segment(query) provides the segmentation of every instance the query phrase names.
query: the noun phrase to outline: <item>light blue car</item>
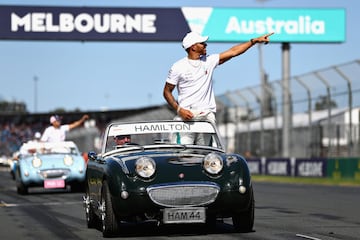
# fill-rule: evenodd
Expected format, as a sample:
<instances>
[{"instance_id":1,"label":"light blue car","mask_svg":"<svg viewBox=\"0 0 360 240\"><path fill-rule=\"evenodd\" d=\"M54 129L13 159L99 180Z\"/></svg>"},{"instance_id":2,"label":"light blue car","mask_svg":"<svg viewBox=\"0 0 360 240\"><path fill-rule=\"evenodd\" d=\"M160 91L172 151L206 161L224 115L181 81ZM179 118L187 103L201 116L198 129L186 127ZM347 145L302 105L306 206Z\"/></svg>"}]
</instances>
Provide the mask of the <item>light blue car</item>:
<instances>
[{"instance_id":1,"label":"light blue car","mask_svg":"<svg viewBox=\"0 0 360 240\"><path fill-rule=\"evenodd\" d=\"M69 184L71 187L71 191L75 192L82 191L85 182L86 162L73 141L66 141L64 142L53 143L43 142L30 142L23 144L20 150L20 156L14 170L17 189L18 194L28 194L29 187L41 187L45 189L65 189Z\"/></svg>"}]
</instances>

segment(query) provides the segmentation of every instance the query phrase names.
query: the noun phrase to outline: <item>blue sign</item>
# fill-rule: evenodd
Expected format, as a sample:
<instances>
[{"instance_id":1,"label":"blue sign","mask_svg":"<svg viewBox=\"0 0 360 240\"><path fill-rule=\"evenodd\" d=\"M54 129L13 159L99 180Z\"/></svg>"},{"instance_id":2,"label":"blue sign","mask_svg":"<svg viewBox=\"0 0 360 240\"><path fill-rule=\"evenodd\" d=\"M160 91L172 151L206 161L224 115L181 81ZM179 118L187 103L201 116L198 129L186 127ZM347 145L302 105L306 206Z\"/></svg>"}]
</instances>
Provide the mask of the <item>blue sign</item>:
<instances>
[{"instance_id":1,"label":"blue sign","mask_svg":"<svg viewBox=\"0 0 360 240\"><path fill-rule=\"evenodd\" d=\"M275 33L271 38L272 42L345 42L345 9L268 9L264 8L258 9L239 9L217 8L212 10L204 24L201 33L204 35L209 35L211 41L222 41L226 42L230 41L248 41L250 38L273 32Z\"/></svg>"},{"instance_id":2,"label":"blue sign","mask_svg":"<svg viewBox=\"0 0 360 240\"><path fill-rule=\"evenodd\" d=\"M319 158L312 158L310 159L296 159L295 166L295 176L300 177L326 177L327 161L327 159Z\"/></svg>"},{"instance_id":3,"label":"blue sign","mask_svg":"<svg viewBox=\"0 0 360 240\"><path fill-rule=\"evenodd\" d=\"M255 175L258 174L263 174L261 160L260 158L248 158L246 159L249 169L250 173Z\"/></svg>"},{"instance_id":4,"label":"blue sign","mask_svg":"<svg viewBox=\"0 0 360 240\"><path fill-rule=\"evenodd\" d=\"M190 30L186 22L180 9L172 8L104 8L78 7L36 7L14 6L0 6L0 39L49 40L80 40L113 41L178 41Z\"/></svg>"},{"instance_id":5,"label":"blue sign","mask_svg":"<svg viewBox=\"0 0 360 240\"><path fill-rule=\"evenodd\" d=\"M291 163L290 159L286 158L268 158L267 160L266 158L265 169L265 174L268 175L286 176L290 176L292 175L291 170Z\"/></svg>"}]
</instances>

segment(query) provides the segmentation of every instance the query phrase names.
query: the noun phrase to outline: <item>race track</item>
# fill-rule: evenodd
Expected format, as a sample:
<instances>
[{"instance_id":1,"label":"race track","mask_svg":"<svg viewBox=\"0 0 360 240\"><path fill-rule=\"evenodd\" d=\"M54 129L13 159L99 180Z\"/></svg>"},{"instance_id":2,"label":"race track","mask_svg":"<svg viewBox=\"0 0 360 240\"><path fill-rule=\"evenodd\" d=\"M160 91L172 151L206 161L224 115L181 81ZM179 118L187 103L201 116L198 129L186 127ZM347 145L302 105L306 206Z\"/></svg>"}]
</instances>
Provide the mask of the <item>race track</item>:
<instances>
[{"instance_id":1,"label":"race track","mask_svg":"<svg viewBox=\"0 0 360 240\"><path fill-rule=\"evenodd\" d=\"M237 233L233 231L231 219L227 219L218 222L215 229L210 229L200 226L177 225L173 226L157 226L153 224L128 225L124 226L124 231L115 238L128 239L210 239L279 240L291 239L332 240L336 239L347 240L360 239L360 187L342 187L282 184L255 182L254 185L256 206L254 231L249 233ZM1 239L94 239L102 239L102 233L96 229L90 229L86 228L85 216L82 204L82 193L61 192L45 192L41 190L31 191L29 195L23 196L17 194L15 184L6 168L0 168L0 233Z\"/></svg>"}]
</instances>

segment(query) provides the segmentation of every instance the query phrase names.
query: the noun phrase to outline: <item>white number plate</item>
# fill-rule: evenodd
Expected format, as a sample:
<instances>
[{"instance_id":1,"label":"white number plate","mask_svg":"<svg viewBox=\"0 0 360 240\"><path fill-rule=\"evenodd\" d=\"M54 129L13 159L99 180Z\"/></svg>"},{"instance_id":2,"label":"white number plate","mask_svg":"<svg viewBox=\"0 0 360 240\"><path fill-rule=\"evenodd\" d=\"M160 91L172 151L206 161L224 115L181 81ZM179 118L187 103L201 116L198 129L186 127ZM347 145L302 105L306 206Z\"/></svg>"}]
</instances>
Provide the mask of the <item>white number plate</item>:
<instances>
[{"instance_id":1,"label":"white number plate","mask_svg":"<svg viewBox=\"0 0 360 240\"><path fill-rule=\"evenodd\" d=\"M163 221L165 224L170 223L205 223L206 218L205 209L206 208L165 208L163 214Z\"/></svg>"}]
</instances>

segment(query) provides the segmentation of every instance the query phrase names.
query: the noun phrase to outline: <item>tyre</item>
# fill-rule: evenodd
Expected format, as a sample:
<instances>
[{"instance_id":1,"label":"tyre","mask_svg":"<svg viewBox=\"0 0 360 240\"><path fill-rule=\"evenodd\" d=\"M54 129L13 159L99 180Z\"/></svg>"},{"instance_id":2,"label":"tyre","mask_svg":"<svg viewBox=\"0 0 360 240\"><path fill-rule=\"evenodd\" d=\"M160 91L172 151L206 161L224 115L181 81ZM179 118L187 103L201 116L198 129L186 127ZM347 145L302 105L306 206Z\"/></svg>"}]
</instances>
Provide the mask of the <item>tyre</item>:
<instances>
[{"instance_id":1,"label":"tyre","mask_svg":"<svg viewBox=\"0 0 360 240\"><path fill-rule=\"evenodd\" d=\"M84 199L84 205L86 216L87 227L90 228L96 228L98 225L98 219L94 212L93 208L92 208L90 200L90 196L88 188L87 187Z\"/></svg>"},{"instance_id":2,"label":"tyre","mask_svg":"<svg viewBox=\"0 0 360 240\"><path fill-rule=\"evenodd\" d=\"M28 187L24 185L21 181L21 179L17 185L17 193L23 195L27 195L28 193Z\"/></svg>"},{"instance_id":3,"label":"tyre","mask_svg":"<svg viewBox=\"0 0 360 240\"><path fill-rule=\"evenodd\" d=\"M71 192L76 193L84 193L85 191L84 183L76 182L77 183L72 183L71 186Z\"/></svg>"},{"instance_id":4,"label":"tyre","mask_svg":"<svg viewBox=\"0 0 360 240\"><path fill-rule=\"evenodd\" d=\"M207 214L206 219L206 228L210 231L214 231L216 228L217 219L215 214Z\"/></svg>"},{"instance_id":5,"label":"tyre","mask_svg":"<svg viewBox=\"0 0 360 240\"><path fill-rule=\"evenodd\" d=\"M250 232L253 230L254 220L254 216L255 202L254 197L253 190L251 187L250 192L250 203L246 211L240 213L233 216L232 218L234 227L237 232Z\"/></svg>"},{"instance_id":6,"label":"tyre","mask_svg":"<svg viewBox=\"0 0 360 240\"><path fill-rule=\"evenodd\" d=\"M17 189L17 193L21 195L27 195L28 193L28 188L22 181L20 173L20 170L18 169L15 174L16 185Z\"/></svg>"},{"instance_id":7,"label":"tyre","mask_svg":"<svg viewBox=\"0 0 360 240\"><path fill-rule=\"evenodd\" d=\"M103 237L109 237L113 236L117 233L119 232L119 224L114 213L112 204L111 199L111 197L107 181L105 180L103 183L102 189L101 200L101 205L100 207L101 211L101 215L102 229Z\"/></svg>"}]
</instances>

